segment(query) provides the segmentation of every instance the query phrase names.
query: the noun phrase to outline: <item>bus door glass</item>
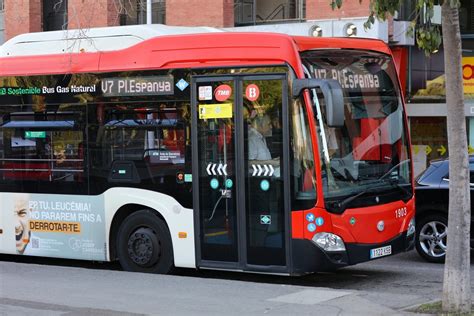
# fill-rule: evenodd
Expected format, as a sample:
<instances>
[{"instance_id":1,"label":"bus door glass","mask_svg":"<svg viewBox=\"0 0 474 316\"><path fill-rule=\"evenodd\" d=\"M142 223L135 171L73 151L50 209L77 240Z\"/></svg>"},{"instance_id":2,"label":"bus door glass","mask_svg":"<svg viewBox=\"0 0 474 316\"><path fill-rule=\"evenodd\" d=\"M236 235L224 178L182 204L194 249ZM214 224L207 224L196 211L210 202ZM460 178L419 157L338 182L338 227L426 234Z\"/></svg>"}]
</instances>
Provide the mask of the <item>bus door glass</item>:
<instances>
[{"instance_id":1,"label":"bus door glass","mask_svg":"<svg viewBox=\"0 0 474 316\"><path fill-rule=\"evenodd\" d=\"M198 267L226 267L247 270L262 270L285 271L287 262L287 241L288 211L284 182L285 161L288 161L288 151L284 151L285 145L284 128L287 109L286 101L287 97L285 77L280 75L262 76L214 77L199 77L194 79L193 92L193 161L194 207L196 211L196 225L199 229L198 240Z\"/></svg>"},{"instance_id":2,"label":"bus door glass","mask_svg":"<svg viewBox=\"0 0 474 316\"><path fill-rule=\"evenodd\" d=\"M197 83L195 89L194 111L197 112L197 124L193 123L193 136L197 136L197 151L193 153L193 182L198 184L197 190L199 194L198 199L199 207L194 206L194 209L199 210L199 222L201 253L202 260L213 261L238 262L237 220L235 178L236 173L234 108L235 98L235 82L231 80L207 81ZM196 173L196 163L198 171Z\"/></svg>"}]
</instances>

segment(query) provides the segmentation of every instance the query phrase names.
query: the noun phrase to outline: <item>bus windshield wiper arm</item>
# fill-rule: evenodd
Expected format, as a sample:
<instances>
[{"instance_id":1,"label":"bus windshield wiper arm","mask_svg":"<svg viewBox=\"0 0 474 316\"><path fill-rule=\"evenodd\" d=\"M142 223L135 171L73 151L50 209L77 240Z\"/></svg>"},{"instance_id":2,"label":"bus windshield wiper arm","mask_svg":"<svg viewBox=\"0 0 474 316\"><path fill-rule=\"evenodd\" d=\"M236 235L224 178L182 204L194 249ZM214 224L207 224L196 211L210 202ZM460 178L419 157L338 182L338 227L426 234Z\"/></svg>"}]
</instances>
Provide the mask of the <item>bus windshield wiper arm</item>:
<instances>
[{"instance_id":1,"label":"bus windshield wiper arm","mask_svg":"<svg viewBox=\"0 0 474 316\"><path fill-rule=\"evenodd\" d=\"M387 178L383 180L394 188L398 189L407 195L407 196L411 197L413 194L414 193L410 190L406 188L401 185L394 179Z\"/></svg>"},{"instance_id":2,"label":"bus windshield wiper arm","mask_svg":"<svg viewBox=\"0 0 474 316\"><path fill-rule=\"evenodd\" d=\"M335 205L338 209L338 210L341 214L351 202L365 194L371 192L373 192L373 189L367 189L355 194L350 196L346 198L339 202L335 203Z\"/></svg>"}]
</instances>

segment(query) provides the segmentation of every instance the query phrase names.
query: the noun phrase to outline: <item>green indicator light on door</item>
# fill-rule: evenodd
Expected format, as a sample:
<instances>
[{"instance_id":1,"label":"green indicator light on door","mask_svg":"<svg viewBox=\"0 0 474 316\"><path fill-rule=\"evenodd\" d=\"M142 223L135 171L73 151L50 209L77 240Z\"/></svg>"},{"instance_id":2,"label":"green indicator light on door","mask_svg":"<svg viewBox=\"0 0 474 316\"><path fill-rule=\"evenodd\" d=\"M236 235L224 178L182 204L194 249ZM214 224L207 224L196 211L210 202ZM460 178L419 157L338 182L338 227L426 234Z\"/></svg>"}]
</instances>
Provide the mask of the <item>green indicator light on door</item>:
<instances>
[{"instance_id":1,"label":"green indicator light on door","mask_svg":"<svg viewBox=\"0 0 474 316\"><path fill-rule=\"evenodd\" d=\"M233 186L233 181L231 179L227 179L225 182L226 187L227 189L231 189Z\"/></svg>"},{"instance_id":2,"label":"green indicator light on door","mask_svg":"<svg viewBox=\"0 0 474 316\"><path fill-rule=\"evenodd\" d=\"M215 178L214 178L210 181L210 185L212 189L217 189L219 185L219 181Z\"/></svg>"},{"instance_id":3,"label":"green indicator light on door","mask_svg":"<svg viewBox=\"0 0 474 316\"><path fill-rule=\"evenodd\" d=\"M262 191L268 191L270 186L270 184L268 180L262 180L260 184L260 187Z\"/></svg>"}]
</instances>

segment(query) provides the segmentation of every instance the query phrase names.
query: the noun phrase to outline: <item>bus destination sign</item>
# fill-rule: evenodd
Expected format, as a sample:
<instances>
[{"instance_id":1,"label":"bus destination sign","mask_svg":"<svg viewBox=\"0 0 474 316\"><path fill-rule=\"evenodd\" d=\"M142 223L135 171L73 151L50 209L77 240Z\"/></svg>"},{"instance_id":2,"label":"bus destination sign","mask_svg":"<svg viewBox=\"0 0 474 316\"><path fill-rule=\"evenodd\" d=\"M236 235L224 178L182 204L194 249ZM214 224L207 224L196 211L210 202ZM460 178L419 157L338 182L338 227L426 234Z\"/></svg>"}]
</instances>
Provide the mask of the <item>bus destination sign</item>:
<instances>
[{"instance_id":1,"label":"bus destination sign","mask_svg":"<svg viewBox=\"0 0 474 316\"><path fill-rule=\"evenodd\" d=\"M101 80L101 89L104 97L123 96L152 95L174 95L174 78L171 76L151 76L149 77L116 78L105 78Z\"/></svg>"}]
</instances>

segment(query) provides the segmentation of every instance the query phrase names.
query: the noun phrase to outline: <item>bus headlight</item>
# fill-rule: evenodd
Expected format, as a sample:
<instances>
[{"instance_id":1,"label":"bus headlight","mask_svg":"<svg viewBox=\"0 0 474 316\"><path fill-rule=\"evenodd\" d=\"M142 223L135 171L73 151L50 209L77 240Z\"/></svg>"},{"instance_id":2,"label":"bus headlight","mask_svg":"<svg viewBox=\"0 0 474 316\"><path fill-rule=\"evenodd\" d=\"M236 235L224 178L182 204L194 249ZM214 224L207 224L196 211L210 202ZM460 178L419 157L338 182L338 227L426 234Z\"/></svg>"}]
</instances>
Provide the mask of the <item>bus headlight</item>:
<instances>
[{"instance_id":1,"label":"bus headlight","mask_svg":"<svg viewBox=\"0 0 474 316\"><path fill-rule=\"evenodd\" d=\"M415 232L415 217L413 217L410 221L409 223L407 232L407 236L410 236L414 234Z\"/></svg>"},{"instance_id":2,"label":"bus headlight","mask_svg":"<svg viewBox=\"0 0 474 316\"><path fill-rule=\"evenodd\" d=\"M336 235L331 233L322 232L314 235L312 239L314 243L325 251L346 251L345 246L343 241L340 237Z\"/></svg>"}]
</instances>

